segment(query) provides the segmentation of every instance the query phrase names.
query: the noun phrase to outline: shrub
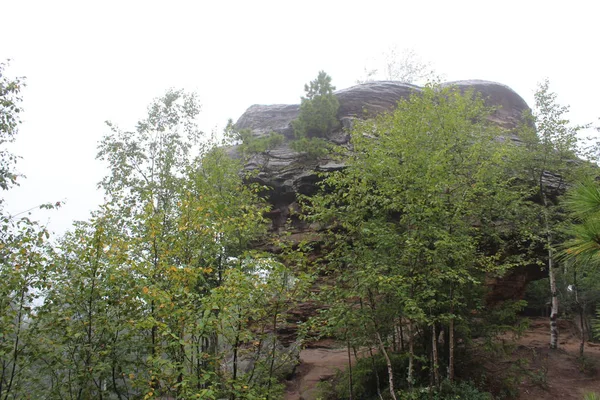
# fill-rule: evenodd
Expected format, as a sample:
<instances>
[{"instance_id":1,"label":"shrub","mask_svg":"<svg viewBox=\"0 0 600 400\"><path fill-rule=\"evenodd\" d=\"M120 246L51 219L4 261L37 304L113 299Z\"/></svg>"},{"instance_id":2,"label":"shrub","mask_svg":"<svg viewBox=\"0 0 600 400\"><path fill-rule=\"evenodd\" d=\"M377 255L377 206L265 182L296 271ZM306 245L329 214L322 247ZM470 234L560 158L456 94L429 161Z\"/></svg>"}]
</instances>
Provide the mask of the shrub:
<instances>
[{"instance_id":1,"label":"shrub","mask_svg":"<svg viewBox=\"0 0 600 400\"><path fill-rule=\"evenodd\" d=\"M291 148L296 151L300 153L304 153L307 157L313 159L322 157L326 155L330 152L331 148L331 144L327 140L320 138L302 138L291 143Z\"/></svg>"},{"instance_id":2,"label":"shrub","mask_svg":"<svg viewBox=\"0 0 600 400\"><path fill-rule=\"evenodd\" d=\"M487 392L482 392L471 382L457 382L443 381L439 390L434 390L432 394L429 387L416 388L411 392L405 392L400 395L399 399L404 400L467 400L492 400L493 398L491 394Z\"/></svg>"}]
</instances>

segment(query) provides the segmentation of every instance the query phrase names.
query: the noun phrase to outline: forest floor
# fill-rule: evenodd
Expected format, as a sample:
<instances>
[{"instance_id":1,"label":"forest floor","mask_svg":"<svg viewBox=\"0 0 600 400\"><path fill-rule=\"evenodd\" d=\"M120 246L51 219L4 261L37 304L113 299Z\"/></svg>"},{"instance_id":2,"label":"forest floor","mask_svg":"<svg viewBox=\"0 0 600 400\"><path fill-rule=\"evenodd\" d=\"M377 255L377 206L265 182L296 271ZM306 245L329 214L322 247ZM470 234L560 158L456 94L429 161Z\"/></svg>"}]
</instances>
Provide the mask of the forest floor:
<instances>
[{"instance_id":1,"label":"forest floor","mask_svg":"<svg viewBox=\"0 0 600 400\"><path fill-rule=\"evenodd\" d=\"M531 318L529 328L519 337L515 339L508 336L499 338L512 349L504 358L485 362L488 373L493 373L496 368L501 375L512 368L513 384L518 390L518 400L581 400L586 392L600 392L600 344L585 343L585 363L579 357L579 335L574 325L566 321L560 321L559 326L560 337L558 350L549 350L549 320L545 318ZM300 362L292 379L286 383L285 400L313 400L318 397L318 383L330 379L339 371L348 367L348 355L347 350L334 341L325 340L313 344L300 352Z\"/></svg>"}]
</instances>

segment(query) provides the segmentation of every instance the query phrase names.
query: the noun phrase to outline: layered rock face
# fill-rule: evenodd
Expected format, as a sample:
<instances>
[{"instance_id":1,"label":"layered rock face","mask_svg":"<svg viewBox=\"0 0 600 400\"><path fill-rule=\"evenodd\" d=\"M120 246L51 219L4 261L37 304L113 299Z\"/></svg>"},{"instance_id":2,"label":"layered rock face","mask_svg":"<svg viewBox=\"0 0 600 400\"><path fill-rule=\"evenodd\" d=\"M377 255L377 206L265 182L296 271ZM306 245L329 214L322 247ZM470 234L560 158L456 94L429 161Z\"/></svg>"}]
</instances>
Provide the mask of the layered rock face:
<instances>
[{"instance_id":1,"label":"layered rock face","mask_svg":"<svg viewBox=\"0 0 600 400\"><path fill-rule=\"evenodd\" d=\"M265 153L252 156L245 166L246 171L255 171L255 180L269 189L269 197L273 207L269 216L273 222L272 229L274 233L290 232L292 240L310 240L318 242L318 227L308 225L298 218L299 207L296 201L297 194L312 195L318 190L319 172L340 170L345 167L343 161L326 158L310 161L290 148L290 142L294 137L291 122L299 116L299 104L294 105L253 105L240 117L236 124L236 129L250 129L254 136L259 137L275 132L283 135L287 139L276 148ZM407 98L413 93L419 93L423 89L417 86L393 81L381 81L362 84L335 92L340 104L338 115L342 128L330 135L329 140L337 145L349 147L349 136L347 132L355 119L363 119L394 110L399 100ZM495 82L476 80L469 80L444 83L457 87L462 91L473 90L481 95L487 105L495 108L495 112L490 116L491 120L507 130L510 140L518 142L518 137L512 134L521 122L523 113L530 109L525 101L515 92L507 86ZM505 282L496 280L487 283L493 288L502 289L490 296L496 300L519 297L523 294L527 282L539 275L536 271L522 271L523 276L515 271L510 277L509 291ZM235 155L235 147L230 151Z\"/></svg>"}]
</instances>

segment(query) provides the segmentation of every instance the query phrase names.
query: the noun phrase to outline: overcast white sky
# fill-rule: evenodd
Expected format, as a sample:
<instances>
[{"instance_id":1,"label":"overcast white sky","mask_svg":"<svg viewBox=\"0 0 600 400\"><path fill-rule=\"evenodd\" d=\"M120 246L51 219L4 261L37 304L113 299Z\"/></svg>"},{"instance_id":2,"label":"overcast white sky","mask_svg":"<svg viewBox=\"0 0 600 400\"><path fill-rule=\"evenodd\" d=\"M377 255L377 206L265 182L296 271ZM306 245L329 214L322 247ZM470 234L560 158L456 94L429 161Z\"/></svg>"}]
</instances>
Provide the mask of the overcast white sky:
<instances>
[{"instance_id":1,"label":"overcast white sky","mask_svg":"<svg viewBox=\"0 0 600 400\"><path fill-rule=\"evenodd\" d=\"M58 233L66 230L74 219L85 219L103 198L95 186L104 174L104 166L95 159L97 141L108 131L103 122L108 119L128 129L145 114L147 104L170 87L198 91L203 106L200 122L206 131L224 124L229 116L235 120L252 104L297 103L305 85L322 69L329 73L338 89L352 86L368 61L392 45L413 49L448 79L485 79L507 84L531 104L536 85L547 76L561 103L571 105L572 119L579 123L595 121L600 114L597 98L600 94L598 51L600 2L579 0L429 1L223 1L59 1L0 0L0 60L13 59L7 74L27 77L27 88L23 91L25 114L14 151L23 157L17 169L28 177L7 195L7 209L14 214L47 201L67 200L61 210L34 214Z\"/></svg>"}]
</instances>

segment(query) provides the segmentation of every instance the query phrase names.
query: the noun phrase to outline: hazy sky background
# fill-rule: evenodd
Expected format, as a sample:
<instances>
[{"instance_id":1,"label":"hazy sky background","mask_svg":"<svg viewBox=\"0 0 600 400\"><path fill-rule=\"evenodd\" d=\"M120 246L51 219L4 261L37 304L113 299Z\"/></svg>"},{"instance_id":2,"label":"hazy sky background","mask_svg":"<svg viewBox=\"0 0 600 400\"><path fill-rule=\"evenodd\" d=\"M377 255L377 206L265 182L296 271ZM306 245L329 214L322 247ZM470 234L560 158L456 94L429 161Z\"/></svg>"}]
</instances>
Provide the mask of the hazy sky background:
<instances>
[{"instance_id":1,"label":"hazy sky background","mask_svg":"<svg viewBox=\"0 0 600 400\"><path fill-rule=\"evenodd\" d=\"M600 1L584 1L430 1L222 1L52 1L0 0L0 60L12 58L9 76L27 76L27 88L23 91L25 112L14 152L23 157L17 169L28 177L6 195L8 212L16 213L49 201L66 200L66 205L58 211L36 212L34 216L61 233L76 219L85 219L103 198L95 186L105 172L103 163L95 160L97 142L108 130L103 121L110 120L129 130L145 114L148 103L171 86L198 92L204 108L199 119L205 132L224 125L228 117L236 120L251 104L298 103L305 84L325 69L339 90L353 85L363 72L364 65L391 46L413 49L448 80L471 79L494 80L510 86L531 105L537 83L548 77L562 104L571 104L571 119L578 123L598 121L600 87L598 56Z\"/></svg>"}]
</instances>

